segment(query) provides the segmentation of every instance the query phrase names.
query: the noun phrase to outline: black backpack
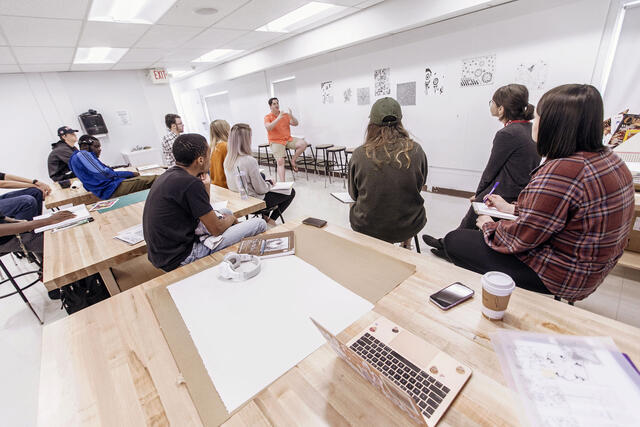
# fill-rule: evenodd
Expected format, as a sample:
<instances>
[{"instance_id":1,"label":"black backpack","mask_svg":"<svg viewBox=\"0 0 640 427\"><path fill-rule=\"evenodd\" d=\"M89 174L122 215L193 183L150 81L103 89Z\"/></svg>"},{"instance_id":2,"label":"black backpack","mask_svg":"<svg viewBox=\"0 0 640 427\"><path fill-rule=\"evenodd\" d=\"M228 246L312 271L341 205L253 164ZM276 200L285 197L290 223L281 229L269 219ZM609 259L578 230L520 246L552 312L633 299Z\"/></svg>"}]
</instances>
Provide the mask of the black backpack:
<instances>
[{"instance_id":1,"label":"black backpack","mask_svg":"<svg viewBox=\"0 0 640 427\"><path fill-rule=\"evenodd\" d=\"M84 308L106 299L110 296L106 287L99 274L95 274L85 278L64 286L60 290L60 298L62 302L62 307L64 307L68 314L72 314Z\"/></svg>"}]
</instances>

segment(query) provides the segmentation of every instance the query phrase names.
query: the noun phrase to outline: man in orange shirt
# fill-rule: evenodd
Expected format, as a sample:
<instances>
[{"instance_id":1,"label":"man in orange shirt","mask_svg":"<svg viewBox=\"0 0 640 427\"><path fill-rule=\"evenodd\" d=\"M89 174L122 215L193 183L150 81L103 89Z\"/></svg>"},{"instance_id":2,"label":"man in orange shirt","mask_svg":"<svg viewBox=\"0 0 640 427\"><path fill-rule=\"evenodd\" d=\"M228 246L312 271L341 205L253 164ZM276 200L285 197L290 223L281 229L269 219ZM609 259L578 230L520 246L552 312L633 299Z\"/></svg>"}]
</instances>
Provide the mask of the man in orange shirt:
<instances>
[{"instance_id":1,"label":"man in orange shirt","mask_svg":"<svg viewBox=\"0 0 640 427\"><path fill-rule=\"evenodd\" d=\"M269 114L265 116L264 123L268 134L268 138L271 149L277 164L277 179L280 181L285 181L285 160L287 148L296 150L290 162L294 172L298 171L296 160L306 148L308 144L304 139L291 137L290 126L296 126L300 123L292 114L290 108L287 114L279 110L279 100L276 98L270 98L268 102L271 110Z\"/></svg>"}]
</instances>

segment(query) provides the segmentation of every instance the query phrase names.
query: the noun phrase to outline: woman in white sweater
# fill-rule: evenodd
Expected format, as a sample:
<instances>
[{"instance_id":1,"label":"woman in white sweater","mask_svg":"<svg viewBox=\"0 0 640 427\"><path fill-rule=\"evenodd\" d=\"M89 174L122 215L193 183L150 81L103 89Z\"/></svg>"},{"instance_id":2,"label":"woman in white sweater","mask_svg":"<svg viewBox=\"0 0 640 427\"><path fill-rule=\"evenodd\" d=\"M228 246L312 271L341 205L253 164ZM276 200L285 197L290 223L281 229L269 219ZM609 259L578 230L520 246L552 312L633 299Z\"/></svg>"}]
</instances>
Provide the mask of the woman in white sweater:
<instances>
[{"instance_id":1,"label":"woman in white sweater","mask_svg":"<svg viewBox=\"0 0 640 427\"><path fill-rule=\"evenodd\" d=\"M281 213L285 211L292 201L295 195L295 189L288 195L271 192L270 190L273 184L272 180L265 180L264 175L260 172L258 163L251 153L251 140L252 130L248 124L238 123L232 127L229 135L228 150L224 163L224 169L227 180L227 184L229 189L236 192L240 192L238 177L238 172L244 172L246 179L247 191L249 196L265 200L267 210L277 205L279 209L272 212L270 217L263 215L264 219L271 225L275 225L275 221Z\"/></svg>"}]
</instances>

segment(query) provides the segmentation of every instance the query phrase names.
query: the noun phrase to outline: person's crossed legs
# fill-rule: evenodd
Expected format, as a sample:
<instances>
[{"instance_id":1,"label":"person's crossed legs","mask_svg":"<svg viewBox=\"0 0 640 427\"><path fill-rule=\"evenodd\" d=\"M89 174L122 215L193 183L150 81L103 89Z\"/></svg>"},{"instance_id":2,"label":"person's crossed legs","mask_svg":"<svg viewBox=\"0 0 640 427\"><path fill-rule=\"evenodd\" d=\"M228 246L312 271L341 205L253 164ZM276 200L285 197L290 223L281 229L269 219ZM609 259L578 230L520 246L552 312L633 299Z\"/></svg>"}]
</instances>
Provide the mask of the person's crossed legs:
<instances>
[{"instance_id":1,"label":"person's crossed legs","mask_svg":"<svg viewBox=\"0 0 640 427\"><path fill-rule=\"evenodd\" d=\"M291 159L291 166L294 172L298 172L298 168L296 162L298 158L304 151L308 145L305 139L299 138L292 138L292 140L287 142L286 145L273 142L270 142L271 150L276 161L277 169L277 180L281 182L285 182L285 166L286 150L291 149L295 151Z\"/></svg>"},{"instance_id":2,"label":"person's crossed legs","mask_svg":"<svg viewBox=\"0 0 640 427\"><path fill-rule=\"evenodd\" d=\"M39 216L42 212L43 195L41 190L36 188L27 188L22 190L14 191L4 194L0 198L0 212L2 215L21 220L32 220L34 216Z\"/></svg>"}]
</instances>

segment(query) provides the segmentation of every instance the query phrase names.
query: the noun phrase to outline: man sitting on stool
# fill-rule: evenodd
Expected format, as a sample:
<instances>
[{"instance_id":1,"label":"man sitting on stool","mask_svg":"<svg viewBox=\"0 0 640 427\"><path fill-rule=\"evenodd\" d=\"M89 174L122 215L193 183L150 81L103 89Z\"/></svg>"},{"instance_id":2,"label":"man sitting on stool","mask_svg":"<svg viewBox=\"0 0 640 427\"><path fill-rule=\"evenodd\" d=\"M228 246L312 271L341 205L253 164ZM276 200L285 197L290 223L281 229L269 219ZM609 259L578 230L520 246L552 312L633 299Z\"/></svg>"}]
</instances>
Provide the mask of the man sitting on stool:
<instances>
[{"instance_id":1,"label":"man sitting on stool","mask_svg":"<svg viewBox=\"0 0 640 427\"><path fill-rule=\"evenodd\" d=\"M264 119L264 123L268 133L268 138L271 149L277 165L277 179L282 182L285 181L285 165L286 149L296 149L291 161L291 166L294 172L298 171L296 163L297 158L303 153L308 144L304 139L291 137L290 126L298 126L299 122L292 114L291 108L287 114L279 110L279 100L271 97L268 101L271 111Z\"/></svg>"}]
</instances>

